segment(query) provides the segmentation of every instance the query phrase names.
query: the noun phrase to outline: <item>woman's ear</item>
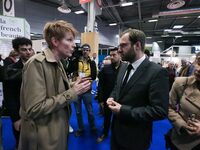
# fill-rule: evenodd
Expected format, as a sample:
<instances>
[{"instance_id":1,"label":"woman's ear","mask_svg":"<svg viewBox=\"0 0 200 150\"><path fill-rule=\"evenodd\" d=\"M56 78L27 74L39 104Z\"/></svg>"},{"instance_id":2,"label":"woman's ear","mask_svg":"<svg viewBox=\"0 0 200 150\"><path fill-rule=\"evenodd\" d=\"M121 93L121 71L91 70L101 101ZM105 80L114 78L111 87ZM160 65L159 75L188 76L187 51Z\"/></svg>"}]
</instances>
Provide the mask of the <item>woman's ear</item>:
<instances>
[{"instance_id":1,"label":"woman's ear","mask_svg":"<svg viewBox=\"0 0 200 150\"><path fill-rule=\"evenodd\" d=\"M51 38L51 42L53 46L53 47L57 47L58 45L58 40L54 37Z\"/></svg>"}]
</instances>

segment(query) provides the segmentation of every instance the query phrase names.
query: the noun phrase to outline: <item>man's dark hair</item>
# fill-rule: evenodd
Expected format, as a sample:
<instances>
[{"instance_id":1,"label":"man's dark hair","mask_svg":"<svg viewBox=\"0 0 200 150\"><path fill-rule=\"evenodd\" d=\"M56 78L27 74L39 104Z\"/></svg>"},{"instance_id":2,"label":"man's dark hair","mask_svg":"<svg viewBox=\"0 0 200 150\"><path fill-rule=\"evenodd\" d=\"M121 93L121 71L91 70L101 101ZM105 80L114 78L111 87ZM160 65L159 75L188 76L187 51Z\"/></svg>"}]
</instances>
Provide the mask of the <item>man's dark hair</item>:
<instances>
[{"instance_id":1,"label":"man's dark hair","mask_svg":"<svg viewBox=\"0 0 200 150\"><path fill-rule=\"evenodd\" d=\"M111 48L110 51L110 52L113 51L118 51L118 47L113 47L115 48Z\"/></svg>"},{"instance_id":2,"label":"man's dark hair","mask_svg":"<svg viewBox=\"0 0 200 150\"><path fill-rule=\"evenodd\" d=\"M83 49L87 49L91 50L91 48L89 44L85 43L86 44L83 44L81 48Z\"/></svg>"},{"instance_id":3,"label":"man's dark hair","mask_svg":"<svg viewBox=\"0 0 200 150\"><path fill-rule=\"evenodd\" d=\"M20 50L18 50L20 45L31 45L32 47L32 41L31 40L24 37L18 37L12 40L12 45L14 50L18 51Z\"/></svg>"},{"instance_id":4,"label":"man's dark hair","mask_svg":"<svg viewBox=\"0 0 200 150\"><path fill-rule=\"evenodd\" d=\"M145 45L145 40L146 36L143 31L135 29L131 29L132 28L125 30L123 33L122 32L120 36L121 38L124 34L129 33L129 39L131 43L132 46L137 42L139 41L141 43L142 51L144 51Z\"/></svg>"}]
</instances>

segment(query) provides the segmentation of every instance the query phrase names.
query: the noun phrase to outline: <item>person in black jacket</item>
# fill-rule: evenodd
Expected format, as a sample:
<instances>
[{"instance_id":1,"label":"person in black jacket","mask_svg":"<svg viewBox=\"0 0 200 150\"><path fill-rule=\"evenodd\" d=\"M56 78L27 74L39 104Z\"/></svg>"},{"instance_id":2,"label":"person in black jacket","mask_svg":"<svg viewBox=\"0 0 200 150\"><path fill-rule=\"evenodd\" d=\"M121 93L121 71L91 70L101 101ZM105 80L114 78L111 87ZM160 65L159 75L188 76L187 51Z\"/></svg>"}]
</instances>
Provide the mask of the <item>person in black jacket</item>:
<instances>
[{"instance_id":1,"label":"person in black jacket","mask_svg":"<svg viewBox=\"0 0 200 150\"><path fill-rule=\"evenodd\" d=\"M112 126L111 145L111 150L145 150L149 149L152 137L152 122L158 120L166 118L168 113L169 93L169 82L167 70L158 65L154 63L149 61L146 57L144 53L145 41L145 34L140 30L132 29L128 29L121 34L120 39L119 52L121 56L123 61L127 61L129 64L122 64L117 77L115 86L110 96L107 101L108 107L112 110L113 114Z\"/></svg>"},{"instance_id":2,"label":"person in black jacket","mask_svg":"<svg viewBox=\"0 0 200 150\"><path fill-rule=\"evenodd\" d=\"M99 143L101 142L108 136L110 125L111 120L112 112L108 107L106 103L106 101L109 97L112 91L115 84L115 82L121 63L121 58L118 52L118 48L117 47L110 50L111 65L105 65L99 73L98 95L98 100L101 106L103 106L104 114L104 127L102 135L97 139L98 144Z\"/></svg>"},{"instance_id":3,"label":"person in black jacket","mask_svg":"<svg viewBox=\"0 0 200 150\"><path fill-rule=\"evenodd\" d=\"M82 99L84 103L88 114L88 119L90 126L92 132L96 134L97 132L96 126L95 125L95 121L92 104L92 99L91 88L89 91L79 96L78 101L74 102L78 124L78 129L75 133L75 136L80 136L83 132L84 128L82 116ZM89 77L90 77L93 82L96 79L97 73L96 65L94 61L90 59L89 54L91 50L90 45L86 44L85 44L83 45L82 46L82 52L83 56L79 58L78 64L78 69L77 73L80 78Z\"/></svg>"},{"instance_id":4,"label":"person in black jacket","mask_svg":"<svg viewBox=\"0 0 200 150\"><path fill-rule=\"evenodd\" d=\"M21 121L19 114L20 104L20 91L22 80L22 70L25 63L30 57L34 55L34 51L32 48L32 41L26 38L22 37L18 37L12 41L13 47L16 52L18 52L20 59L15 63L8 66L7 65L5 78L3 84L4 98L5 106L12 121L13 125L13 130L16 141L16 148L18 147L20 131L20 127Z\"/></svg>"}]
</instances>

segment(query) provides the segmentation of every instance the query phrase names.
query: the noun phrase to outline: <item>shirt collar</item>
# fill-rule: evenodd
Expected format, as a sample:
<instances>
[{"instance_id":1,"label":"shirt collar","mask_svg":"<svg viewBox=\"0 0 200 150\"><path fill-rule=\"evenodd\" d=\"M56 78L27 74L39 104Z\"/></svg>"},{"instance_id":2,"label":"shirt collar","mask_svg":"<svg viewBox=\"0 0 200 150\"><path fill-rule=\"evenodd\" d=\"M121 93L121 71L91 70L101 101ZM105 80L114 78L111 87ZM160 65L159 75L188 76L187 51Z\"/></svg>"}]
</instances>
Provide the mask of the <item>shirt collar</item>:
<instances>
[{"instance_id":1,"label":"shirt collar","mask_svg":"<svg viewBox=\"0 0 200 150\"><path fill-rule=\"evenodd\" d=\"M132 65L134 69L134 70L138 70L137 69L140 65L145 59L146 58L144 54L141 58L136 61L132 63Z\"/></svg>"}]
</instances>

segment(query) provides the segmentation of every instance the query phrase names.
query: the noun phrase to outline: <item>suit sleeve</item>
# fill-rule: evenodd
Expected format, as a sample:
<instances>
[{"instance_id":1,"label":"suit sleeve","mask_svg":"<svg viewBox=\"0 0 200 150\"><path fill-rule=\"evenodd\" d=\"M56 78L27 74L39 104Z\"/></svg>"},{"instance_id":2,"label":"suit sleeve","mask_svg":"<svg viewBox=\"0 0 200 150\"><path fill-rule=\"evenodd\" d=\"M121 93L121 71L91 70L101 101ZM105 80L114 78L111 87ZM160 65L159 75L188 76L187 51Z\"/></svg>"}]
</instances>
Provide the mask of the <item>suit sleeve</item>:
<instances>
[{"instance_id":1,"label":"suit sleeve","mask_svg":"<svg viewBox=\"0 0 200 150\"><path fill-rule=\"evenodd\" d=\"M182 126L187 125L187 124L183 119L177 111L176 113L175 106L177 102L178 98L181 98L178 95L178 91L181 89L177 82L177 79L174 83L170 92L169 105L169 110L168 117L170 121L177 131L179 134L180 132L180 130Z\"/></svg>"},{"instance_id":2,"label":"suit sleeve","mask_svg":"<svg viewBox=\"0 0 200 150\"><path fill-rule=\"evenodd\" d=\"M63 92L51 97L47 97L47 90L44 71L43 66L41 62L33 61L25 67L26 71L25 69L23 76L23 80L21 90L21 99L22 111L26 111L25 112L30 118L35 119L43 117L61 109L62 109L68 105L71 100L73 100L77 99L77 96L73 88L71 88Z\"/></svg>"},{"instance_id":3,"label":"suit sleeve","mask_svg":"<svg viewBox=\"0 0 200 150\"><path fill-rule=\"evenodd\" d=\"M149 104L146 106L142 107L132 108L131 106L123 105L122 106L118 115L119 119L122 120L137 122L142 122L146 121L146 122L158 120L163 119L166 117L167 117L168 110L169 92L169 87L168 74L166 70L166 69L161 68L158 72L153 78L150 82L149 89Z\"/></svg>"}]
</instances>

